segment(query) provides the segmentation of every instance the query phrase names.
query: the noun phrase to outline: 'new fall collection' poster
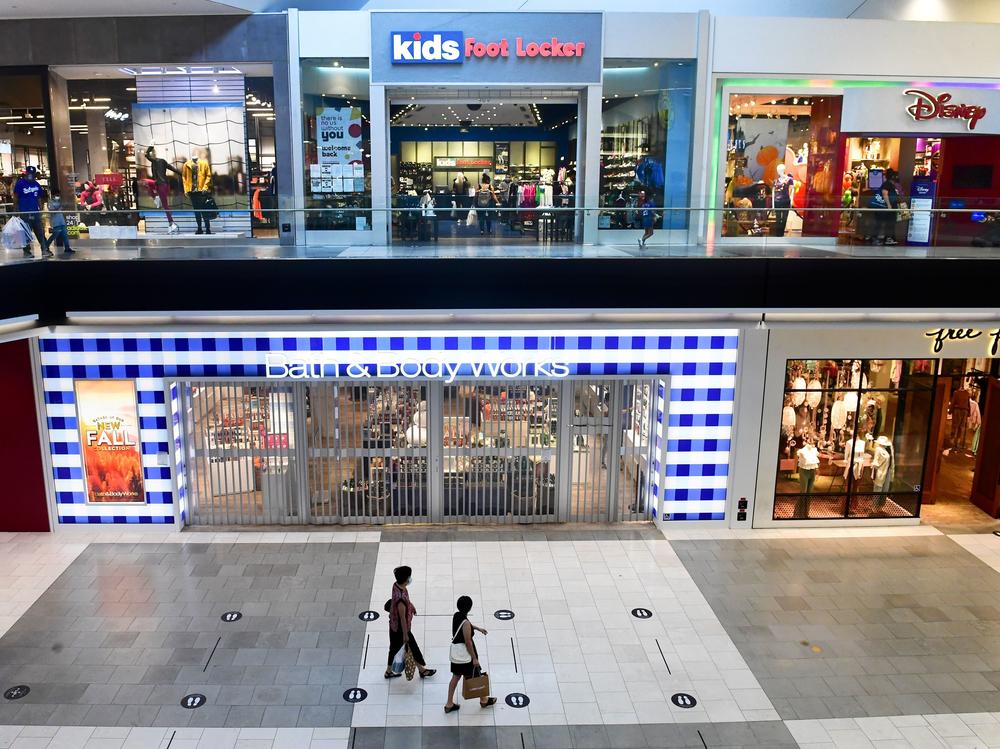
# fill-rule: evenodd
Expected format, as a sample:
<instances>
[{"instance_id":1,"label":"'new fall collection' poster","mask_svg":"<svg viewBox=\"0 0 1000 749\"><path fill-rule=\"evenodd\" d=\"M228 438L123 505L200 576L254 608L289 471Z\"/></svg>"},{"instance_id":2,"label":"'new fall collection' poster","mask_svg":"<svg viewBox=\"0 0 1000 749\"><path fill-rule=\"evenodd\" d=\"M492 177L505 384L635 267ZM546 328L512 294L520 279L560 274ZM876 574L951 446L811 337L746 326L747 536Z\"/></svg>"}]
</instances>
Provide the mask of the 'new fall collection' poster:
<instances>
[{"instance_id":1,"label":"'new fall collection' poster","mask_svg":"<svg viewBox=\"0 0 1000 749\"><path fill-rule=\"evenodd\" d=\"M135 384L130 380L78 380L75 385L77 412L87 489L87 501L93 503L145 503L136 399Z\"/></svg>"}]
</instances>

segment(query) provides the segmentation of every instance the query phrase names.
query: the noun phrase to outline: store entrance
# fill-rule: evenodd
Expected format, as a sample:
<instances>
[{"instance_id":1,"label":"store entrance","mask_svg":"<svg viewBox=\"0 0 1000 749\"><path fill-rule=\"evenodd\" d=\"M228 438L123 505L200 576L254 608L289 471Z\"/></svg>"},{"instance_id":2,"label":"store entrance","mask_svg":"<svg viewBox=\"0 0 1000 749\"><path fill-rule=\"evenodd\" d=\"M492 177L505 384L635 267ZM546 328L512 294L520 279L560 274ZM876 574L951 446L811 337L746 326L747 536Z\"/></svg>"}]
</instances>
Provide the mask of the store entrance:
<instances>
[{"instance_id":1,"label":"store entrance","mask_svg":"<svg viewBox=\"0 0 1000 749\"><path fill-rule=\"evenodd\" d=\"M1000 359L947 359L941 361L935 412L932 421L925 484L924 504L921 515L924 520L939 525L978 526L990 523L1000 515L1000 494L997 490L1000 464Z\"/></svg>"},{"instance_id":2,"label":"store entrance","mask_svg":"<svg viewBox=\"0 0 1000 749\"><path fill-rule=\"evenodd\" d=\"M391 199L394 210L391 231L394 243L483 244L503 245L575 241L581 231L572 209L576 204L579 96L572 90L492 89L458 91L443 87L439 88L393 89L389 94Z\"/></svg>"},{"instance_id":3,"label":"store entrance","mask_svg":"<svg viewBox=\"0 0 1000 749\"><path fill-rule=\"evenodd\" d=\"M375 524L429 522L464 523L607 522L650 520L657 472L665 465L664 441L655 439L665 382L641 379L599 379L591 380L506 380L467 382L379 382L333 381L276 384L257 380L185 382L180 386L188 523L194 525L254 525L316 523Z\"/></svg>"}]
</instances>

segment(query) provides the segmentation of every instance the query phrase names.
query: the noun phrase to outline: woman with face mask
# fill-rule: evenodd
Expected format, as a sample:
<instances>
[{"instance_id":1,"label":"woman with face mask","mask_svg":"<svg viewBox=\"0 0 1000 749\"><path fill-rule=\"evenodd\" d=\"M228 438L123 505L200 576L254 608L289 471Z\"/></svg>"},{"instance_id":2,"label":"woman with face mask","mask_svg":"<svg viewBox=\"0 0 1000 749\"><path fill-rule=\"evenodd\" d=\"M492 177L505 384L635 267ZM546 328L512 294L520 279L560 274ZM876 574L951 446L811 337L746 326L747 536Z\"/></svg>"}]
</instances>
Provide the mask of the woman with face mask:
<instances>
[{"instance_id":1,"label":"woman with face mask","mask_svg":"<svg viewBox=\"0 0 1000 749\"><path fill-rule=\"evenodd\" d=\"M402 675L393 671L392 664L396 652L406 644L417 665L421 678L432 676L436 673L436 669L428 669L418 645L411 631L412 620L416 613L416 607L410 602L408 587L412 580L412 569L408 566L401 566L394 569L395 582L392 589L392 597L388 603L389 621L389 648L387 668L383 676L387 679L397 678Z\"/></svg>"}]
</instances>

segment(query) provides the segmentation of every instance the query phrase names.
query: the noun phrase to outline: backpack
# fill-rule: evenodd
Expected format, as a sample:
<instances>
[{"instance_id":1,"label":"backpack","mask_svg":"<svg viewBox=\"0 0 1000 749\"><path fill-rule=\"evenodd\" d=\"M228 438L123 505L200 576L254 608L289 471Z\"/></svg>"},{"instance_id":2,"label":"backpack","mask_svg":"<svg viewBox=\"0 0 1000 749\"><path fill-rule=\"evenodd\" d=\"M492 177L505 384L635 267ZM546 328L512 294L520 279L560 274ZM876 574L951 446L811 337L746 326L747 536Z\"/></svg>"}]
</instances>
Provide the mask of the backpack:
<instances>
[{"instance_id":1,"label":"backpack","mask_svg":"<svg viewBox=\"0 0 1000 749\"><path fill-rule=\"evenodd\" d=\"M493 201L493 196L490 190L486 189L482 189L477 192L476 199L476 206L482 208L486 208L492 205Z\"/></svg>"}]
</instances>

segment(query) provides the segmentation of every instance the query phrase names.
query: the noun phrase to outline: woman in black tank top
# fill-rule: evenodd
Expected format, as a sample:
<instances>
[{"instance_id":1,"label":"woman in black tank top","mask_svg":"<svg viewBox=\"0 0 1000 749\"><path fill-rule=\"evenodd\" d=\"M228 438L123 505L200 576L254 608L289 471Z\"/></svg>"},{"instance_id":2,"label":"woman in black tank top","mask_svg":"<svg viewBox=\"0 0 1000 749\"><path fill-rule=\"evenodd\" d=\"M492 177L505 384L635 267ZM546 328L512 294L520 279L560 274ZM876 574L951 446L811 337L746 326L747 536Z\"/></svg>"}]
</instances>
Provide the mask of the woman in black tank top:
<instances>
[{"instance_id":1,"label":"woman in black tank top","mask_svg":"<svg viewBox=\"0 0 1000 749\"><path fill-rule=\"evenodd\" d=\"M472 608L473 603L471 597L463 596L457 600L457 610L453 616L452 627L453 636L452 644L465 644L472 659L470 663L451 663L452 678L449 684L447 701L444 710L447 714L458 710L460 706L454 703L454 693L461 678L472 678L480 667L478 655L473 639L476 630L486 636L487 630L473 625L468 619L468 615ZM496 697L489 697L480 699L481 707L488 707L494 705L497 701Z\"/></svg>"}]
</instances>

